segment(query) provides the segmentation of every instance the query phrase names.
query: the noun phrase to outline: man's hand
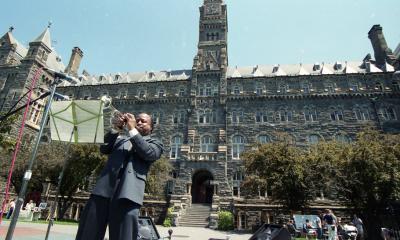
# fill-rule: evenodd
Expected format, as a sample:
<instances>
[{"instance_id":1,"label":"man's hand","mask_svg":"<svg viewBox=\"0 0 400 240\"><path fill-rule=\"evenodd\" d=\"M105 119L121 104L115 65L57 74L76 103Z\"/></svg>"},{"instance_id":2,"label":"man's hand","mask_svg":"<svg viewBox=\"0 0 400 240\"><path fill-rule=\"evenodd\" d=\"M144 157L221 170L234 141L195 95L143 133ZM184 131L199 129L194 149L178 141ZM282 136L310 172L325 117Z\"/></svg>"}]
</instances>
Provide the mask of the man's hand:
<instances>
[{"instance_id":1,"label":"man's hand","mask_svg":"<svg viewBox=\"0 0 400 240\"><path fill-rule=\"evenodd\" d=\"M136 128L137 123L136 122L135 116L133 114L127 113L125 114L126 126L127 130L129 131Z\"/></svg>"},{"instance_id":2,"label":"man's hand","mask_svg":"<svg viewBox=\"0 0 400 240\"><path fill-rule=\"evenodd\" d=\"M125 118L123 114L119 112L114 112L111 120L111 124L112 124L114 129L118 130L122 130L124 126L125 122Z\"/></svg>"}]
</instances>

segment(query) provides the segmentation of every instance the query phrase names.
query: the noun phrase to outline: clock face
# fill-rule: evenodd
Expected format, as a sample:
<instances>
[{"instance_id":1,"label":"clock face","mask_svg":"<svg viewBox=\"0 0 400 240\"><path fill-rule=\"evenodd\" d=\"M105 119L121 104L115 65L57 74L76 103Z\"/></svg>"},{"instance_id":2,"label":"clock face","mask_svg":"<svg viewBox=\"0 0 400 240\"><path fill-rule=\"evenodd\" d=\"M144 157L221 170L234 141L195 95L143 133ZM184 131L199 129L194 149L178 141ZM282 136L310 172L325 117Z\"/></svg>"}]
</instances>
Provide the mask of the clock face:
<instances>
[{"instance_id":1,"label":"clock face","mask_svg":"<svg viewBox=\"0 0 400 240\"><path fill-rule=\"evenodd\" d=\"M217 3L212 4L214 3L207 5L206 8L206 14L218 14L220 11L220 5Z\"/></svg>"}]
</instances>

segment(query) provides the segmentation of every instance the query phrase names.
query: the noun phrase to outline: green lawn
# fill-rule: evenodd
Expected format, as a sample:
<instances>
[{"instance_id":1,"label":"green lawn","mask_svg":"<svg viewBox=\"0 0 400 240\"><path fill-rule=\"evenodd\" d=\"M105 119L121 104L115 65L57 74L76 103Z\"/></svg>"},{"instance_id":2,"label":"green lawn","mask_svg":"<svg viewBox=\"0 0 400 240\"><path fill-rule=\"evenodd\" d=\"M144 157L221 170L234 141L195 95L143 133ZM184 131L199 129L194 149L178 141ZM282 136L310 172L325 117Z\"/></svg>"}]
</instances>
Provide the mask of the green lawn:
<instances>
[{"instance_id":1,"label":"green lawn","mask_svg":"<svg viewBox=\"0 0 400 240\"><path fill-rule=\"evenodd\" d=\"M77 221L69 220L62 220L58 221L54 221L54 224L63 225L77 225L78 223ZM48 221L43 220L33 221L18 220L18 222L26 222L33 223L44 224L48 224ZM10 221L9 219L5 219L2 221Z\"/></svg>"}]
</instances>

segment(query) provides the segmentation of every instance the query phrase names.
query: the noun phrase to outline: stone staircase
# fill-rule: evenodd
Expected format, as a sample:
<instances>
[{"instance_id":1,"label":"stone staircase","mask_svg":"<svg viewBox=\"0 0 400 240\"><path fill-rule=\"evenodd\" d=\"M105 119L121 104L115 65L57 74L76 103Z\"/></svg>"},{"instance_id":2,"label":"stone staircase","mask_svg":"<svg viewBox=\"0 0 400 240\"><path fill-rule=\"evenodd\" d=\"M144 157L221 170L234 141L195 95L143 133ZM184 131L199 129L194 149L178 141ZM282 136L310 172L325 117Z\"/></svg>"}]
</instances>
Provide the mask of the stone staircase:
<instances>
[{"instance_id":1,"label":"stone staircase","mask_svg":"<svg viewBox=\"0 0 400 240\"><path fill-rule=\"evenodd\" d=\"M207 227L209 224L209 218L211 210L211 205L207 204L192 204L190 208L187 209L185 214L180 218L179 222L179 226L190 227Z\"/></svg>"}]
</instances>

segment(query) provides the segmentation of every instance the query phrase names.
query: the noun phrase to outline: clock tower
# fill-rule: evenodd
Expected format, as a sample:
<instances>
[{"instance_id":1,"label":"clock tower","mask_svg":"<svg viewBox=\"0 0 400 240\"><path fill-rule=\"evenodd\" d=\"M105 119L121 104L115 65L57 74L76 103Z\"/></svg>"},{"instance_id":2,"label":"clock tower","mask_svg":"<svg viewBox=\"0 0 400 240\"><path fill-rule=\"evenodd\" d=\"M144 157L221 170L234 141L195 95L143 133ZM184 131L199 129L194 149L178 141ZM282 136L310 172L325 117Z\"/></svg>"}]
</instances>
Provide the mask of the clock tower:
<instances>
[{"instance_id":1,"label":"clock tower","mask_svg":"<svg viewBox=\"0 0 400 240\"><path fill-rule=\"evenodd\" d=\"M205 78L214 82L219 81L218 92L216 95L214 90L212 96L220 96L223 102L226 95L226 73L228 64L227 47L227 34L228 30L227 25L227 8L223 0L204 0L204 4L200 8L199 36L198 51L194 59L193 68L192 96L196 95L196 90L200 74L204 78Z\"/></svg>"},{"instance_id":2,"label":"clock tower","mask_svg":"<svg viewBox=\"0 0 400 240\"><path fill-rule=\"evenodd\" d=\"M197 71L220 70L224 69L228 64L226 52L227 50L227 11L226 6L223 2L223 0L204 0L204 4L200 8L199 40L198 49L198 54L196 55L194 64Z\"/></svg>"}]
</instances>

